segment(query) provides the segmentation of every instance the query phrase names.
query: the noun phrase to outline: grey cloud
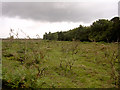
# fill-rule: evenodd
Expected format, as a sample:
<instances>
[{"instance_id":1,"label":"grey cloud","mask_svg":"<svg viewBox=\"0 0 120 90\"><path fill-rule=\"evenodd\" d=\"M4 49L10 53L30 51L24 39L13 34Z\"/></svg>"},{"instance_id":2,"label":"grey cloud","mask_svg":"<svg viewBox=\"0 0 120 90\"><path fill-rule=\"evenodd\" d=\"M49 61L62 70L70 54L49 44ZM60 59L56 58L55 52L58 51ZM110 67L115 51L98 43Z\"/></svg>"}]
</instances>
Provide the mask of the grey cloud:
<instances>
[{"instance_id":1,"label":"grey cloud","mask_svg":"<svg viewBox=\"0 0 120 90\"><path fill-rule=\"evenodd\" d=\"M77 2L73 3L69 2L4 2L2 5L2 12L3 16L12 17L19 16L20 18L36 20L40 21L57 22L66 21L77 22L81 22L88 23L96 19L101 18L112 18L110 17L115 16L117 11L115 6L114 5L116 4L108 3L93 3Z\"/></svg>"},{"instance_id":2,"label":"grey cloud","mask_svg":"<svg viewBox=\"0 0 120 90\"><path fill-rule=\"evenodd\" d=\"M120 2L119 0L118 7L118 15L120 18Z\"/></svg>"}]
</instances>

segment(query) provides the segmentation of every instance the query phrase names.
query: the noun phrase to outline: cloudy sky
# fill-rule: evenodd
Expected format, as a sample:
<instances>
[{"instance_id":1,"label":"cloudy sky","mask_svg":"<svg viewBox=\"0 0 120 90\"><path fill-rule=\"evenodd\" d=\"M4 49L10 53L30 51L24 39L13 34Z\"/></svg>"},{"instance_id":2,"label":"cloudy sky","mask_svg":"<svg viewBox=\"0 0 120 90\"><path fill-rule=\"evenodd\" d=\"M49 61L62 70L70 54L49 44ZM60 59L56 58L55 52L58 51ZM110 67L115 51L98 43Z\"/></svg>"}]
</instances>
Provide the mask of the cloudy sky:
<instances>
[{"instance_id":1,"label":"cloudy sky","mask_svg":"<svg viewBox=\"0 0 120 90\"><path fill-rule=\"evenodd\" d=\"M10 28L14 29L15 34L16 33L19 33L19 38L23 38L27 36L23 33L25 33L31 37L34 38L36 37L36 34L39 34L42 39L44 33L51 31L49 32L66 31L72 29L79 26L81 24L85 26L88 26L92 24L95 20L102 19L110 19L116 16L118 16L118 1L120 0L81 0L72 2L64 0L61 2L57 2L53 0L55 2L50 1L52 2L29 2L31 1L25 2L13 2L14 0L11 2L7 2L11 0L5 0L4 2L0 3L1 12L0 19L0 30L1 30L0 34L0 38L4 38L9 37Z\"/></svg>"}]
</instances>

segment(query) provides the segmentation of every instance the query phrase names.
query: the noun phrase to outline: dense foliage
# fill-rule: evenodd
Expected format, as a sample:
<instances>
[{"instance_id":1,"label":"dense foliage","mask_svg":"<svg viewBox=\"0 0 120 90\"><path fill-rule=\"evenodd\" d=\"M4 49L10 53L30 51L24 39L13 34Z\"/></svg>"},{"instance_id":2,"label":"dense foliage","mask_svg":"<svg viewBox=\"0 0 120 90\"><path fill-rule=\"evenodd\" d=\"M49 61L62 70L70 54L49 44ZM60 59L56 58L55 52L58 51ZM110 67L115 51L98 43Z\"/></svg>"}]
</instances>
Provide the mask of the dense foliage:
<instances>
[{"instance_id":1,"label":"dense foliage","mask_svg":"<svg viewBox=\"0 0 120 90\"><path fill-rule=\"evenodd\" d=\"M90 26L86 26L88 27L84 26L80 25L80 26L71 30L65 32L59 31L61 32L50 33L52 32L46 33L44 34L43 39L46 40L51 40L66 41L78 40L81 41L100 41L111 42L115 42L120 40L120 21L119 17L114 17L114 18L110 20L102 19L97 20L99 21L92 22L94 23Z\"/></svg>"}]
</instances>

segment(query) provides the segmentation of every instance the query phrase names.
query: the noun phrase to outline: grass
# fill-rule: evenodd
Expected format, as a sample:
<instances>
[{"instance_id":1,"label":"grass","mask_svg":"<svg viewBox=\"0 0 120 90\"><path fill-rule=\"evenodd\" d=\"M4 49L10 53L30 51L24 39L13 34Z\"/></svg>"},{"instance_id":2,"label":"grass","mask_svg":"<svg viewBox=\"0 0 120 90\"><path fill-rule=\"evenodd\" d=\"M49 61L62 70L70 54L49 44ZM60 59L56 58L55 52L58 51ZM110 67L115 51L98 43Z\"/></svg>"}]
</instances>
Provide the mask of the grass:
<instances>
[{"instance_id":1,"label":"grass","mask_svg":"<svg viewBox=\"0 0 120 90\"><path fill-rule=\"evenodd\" d=\"M3 40L2 47L3 57L2 61L2 65L3 85L6 86L13 88L112 88L116 87L115 82L112 78L111 71L111 64L109 63L112 57L114 57L117 60L115 57L117 54L117 44L113 43L91 42L60 41L53 41L33 40L11 40L13 41L7 40ZM111 55L114 53L116 54L114 56Z\"/></svg>"}]
</instances>

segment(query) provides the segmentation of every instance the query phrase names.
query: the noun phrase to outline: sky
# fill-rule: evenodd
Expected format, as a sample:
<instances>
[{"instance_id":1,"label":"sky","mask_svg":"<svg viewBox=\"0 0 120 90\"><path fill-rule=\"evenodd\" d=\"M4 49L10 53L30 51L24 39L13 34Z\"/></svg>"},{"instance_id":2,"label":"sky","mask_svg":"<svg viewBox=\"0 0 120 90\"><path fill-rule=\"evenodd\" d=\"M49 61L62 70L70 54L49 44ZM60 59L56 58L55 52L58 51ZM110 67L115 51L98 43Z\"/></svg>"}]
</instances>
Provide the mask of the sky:
<instances>
[{"instance_id":1,"label":"sky","mask_svg":"<svg viewBox=\"0 0 120 90\"><path fill-rule=\"evenodd\" d=\"M119 0L118 7L118 15L120 18L120 2Z\"/></svg>"},{"instance_id":2,"label":"sky","mask_svg":"<svg viewBox=\"0 0 120 90\"><path fill-rule=\"evenodd\" d=\"M39 2L36 0L34 2L29 0L26 1L28 2L21 2L18 0L19 2L14 1L16 0L5 0L4 2L0 3L0 13L1 11L0 18L0 30L1 30L0 34L0 38L5 38L9 37L10 29L14 29L14 33L19 33L19 38L26 38L27 34L28 35L32 38L36 38L37 33L42 39L44 33L46 32L48 33L49 32L66 31L77 27L80 25L88 26L92 24L95 21L99 19L109 19L109 20L116 16L118 16L118 2L119 0L79 0L68 0L70 1L64 0L61 3L61 0L55 1L57 0L51 0L48 2L47 0L40 2Z\"/></svg>"}]
</instances>

